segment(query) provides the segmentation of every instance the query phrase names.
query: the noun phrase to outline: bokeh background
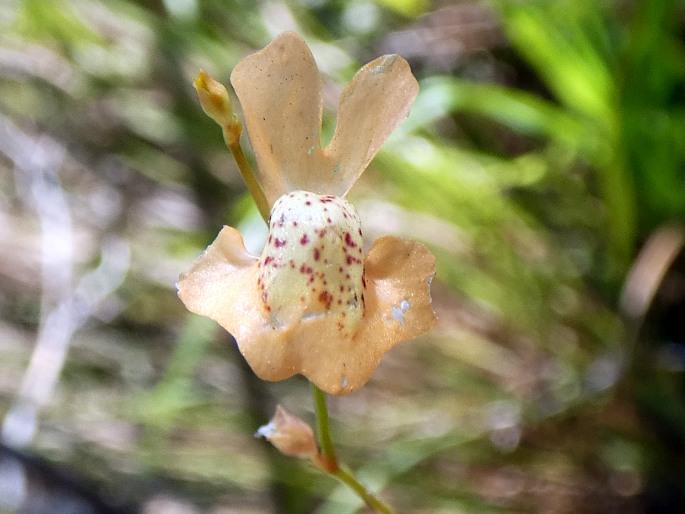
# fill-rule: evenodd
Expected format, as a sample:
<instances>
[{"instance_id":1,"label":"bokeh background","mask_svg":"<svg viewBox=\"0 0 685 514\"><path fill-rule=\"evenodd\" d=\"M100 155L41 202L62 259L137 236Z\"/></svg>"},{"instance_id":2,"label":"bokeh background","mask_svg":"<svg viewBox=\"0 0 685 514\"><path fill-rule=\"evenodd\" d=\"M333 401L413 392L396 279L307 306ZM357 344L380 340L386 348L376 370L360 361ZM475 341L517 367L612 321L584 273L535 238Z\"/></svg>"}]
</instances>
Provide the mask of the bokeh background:
<instances>
[{"instance_id":1,"label":"bokeh background","mask_svg":"<svg viewBox=\"0 0 685 514\"><path fill-rule=\"evenodd\" d=\"M424 241L439 259L432 297L440 319L435 331L390 351L364 390L329 402L339 456L403 513L677 513L685 502L685 257L683 252L685 205L685 5L682 0L356 0L258 1L236 0L0 0L0 512L37 514L140 513L153 514L303 513L336 514L364 511L358 500L335 482L252 437L279 403L305 419L313 420L309 386L301 377L271 385L253 377L227 334L210 321L188 315L175 295L175 281L226 223L239 227L256 253L266 232L216 127L200 110L191 82L201 67L225 83L235 62L286 29L305 36L325 77L325 133L331 133L338 94L360 65L383 53L400 53L409 60L422 88L409 119L390 139L350 196L360 211L368 241L387 233Z\"/></svg>"}]
</instances>

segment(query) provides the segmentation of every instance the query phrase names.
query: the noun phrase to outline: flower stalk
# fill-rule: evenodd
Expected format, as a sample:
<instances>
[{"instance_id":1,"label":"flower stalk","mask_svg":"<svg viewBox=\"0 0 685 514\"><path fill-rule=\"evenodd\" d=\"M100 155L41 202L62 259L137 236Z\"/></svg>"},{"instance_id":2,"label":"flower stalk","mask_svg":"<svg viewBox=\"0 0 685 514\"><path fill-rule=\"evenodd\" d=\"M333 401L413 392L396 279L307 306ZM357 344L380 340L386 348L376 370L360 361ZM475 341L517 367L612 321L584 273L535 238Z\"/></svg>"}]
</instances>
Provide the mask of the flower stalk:
<instances>
[{"instance_id":1,"label":"flower stalk","mask_svg":"<svg viewBox=\"0 0 685 514\"><path fill-rule=\"evenodd\" d=\"M242 123L233 110L232 104L227 90L222 84L211 77L202 69L193 84L197 92L201 106L206 114L221 127L225 143L230 151L263 219L268 221L270 209L262 188L253 171L242 149L240 142L242 131Z\"/></svg>"},{"instance_id":2,"label":"flower stalk","mask_svg":"<svg viewBox=\"0 0 685 514\"><path fill-rule=\"evenodd\" d=\"M328 473L335 474L339 469L334 447L330 433L330 424L326 401L326 394L314 384L312 382L312 391L315 410L320 451L320 462L318 466Z\"/></svg>"},{"instance_id":3,"label":"flower stalk","mask_svg":"<svg viewBox=\"0 0 685 514\"><path fill-rule=\"evenodd\" d=\"M316 467L336 478L347 486L370 507L383 514L394 514L394 510L387 504L364 486L348 468L338 462L330 432L330 423L326 401L326 394L312 383L312 392L314 401L320 452L313 461Z\"/></svg>"},{"instance_id":4,"label":"flower stalk","mask_svg":"<svg viewBox=\"0 0 685 514\"><path fill-rule=\"evenodd\" d=\"M227 145L237 165L250 193L253 197L260 214L265 221L269 219L269 207L261 187L254 174L248 161L244 155L239 138L234 142ZM227 142L226 131L224 127L224 138Z\"/></svg>"},{"instance_id":5,"label":"flower stalk","mask_svg":"<svg viewBox=\"0 0 685 514\"><path fill-rule=\"evenodd\" d=\"M357 494L366 504L377 512L384 514L396 514L393 508L367 489L353 474L350 470L343 466L340 466L332 475L345 484Z\"/></svg>"}]
</instances>

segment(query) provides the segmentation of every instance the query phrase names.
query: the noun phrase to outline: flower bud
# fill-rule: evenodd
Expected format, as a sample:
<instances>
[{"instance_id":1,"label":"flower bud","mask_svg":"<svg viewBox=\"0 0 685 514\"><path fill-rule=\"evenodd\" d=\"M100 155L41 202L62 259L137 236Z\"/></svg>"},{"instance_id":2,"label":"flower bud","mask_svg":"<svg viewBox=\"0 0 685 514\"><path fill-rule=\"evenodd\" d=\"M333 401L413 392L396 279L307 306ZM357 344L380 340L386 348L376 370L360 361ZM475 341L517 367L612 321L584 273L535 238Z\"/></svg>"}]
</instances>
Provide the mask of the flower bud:
<instances>
[{"instance_id":1,"label":"flower bud","mask_svg":"<svg viewBox=\"0 0 685 514\"><path fill-rule=\"evenodd\" d=\"M279 405L276 409L276 413L269 423L260 427L254 436L259 437L263 437L267 440L284 455L307 459L312 459L319 453L313 431L309 425L301 419L289 413Z\"/></svg>"},{"instance_id":2,"label":"flower bud","mask_svg":"<svg viewBox=\"0 0 685 514\"><path fill-rule=\"evenodd\" d=\"M234 144L239 140L242 129L242 124L233 111L232 103L227 90L222 84L210 76L202 69L193 84L197 92L203 111L218 124L223 128L224 137L228 145Z\"/></svg>"}]
</instances>

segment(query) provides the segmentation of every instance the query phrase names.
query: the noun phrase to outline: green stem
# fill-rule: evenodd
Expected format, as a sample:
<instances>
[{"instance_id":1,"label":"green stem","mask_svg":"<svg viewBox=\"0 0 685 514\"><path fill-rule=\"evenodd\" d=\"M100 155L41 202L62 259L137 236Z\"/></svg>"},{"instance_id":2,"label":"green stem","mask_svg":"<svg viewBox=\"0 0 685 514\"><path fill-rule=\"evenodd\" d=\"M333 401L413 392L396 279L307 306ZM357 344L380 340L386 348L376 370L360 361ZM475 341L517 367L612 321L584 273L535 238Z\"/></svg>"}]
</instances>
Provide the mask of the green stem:
<instances>
[{"instance_id":1,"label":"green stem","mask_svg":"<svg viewBox=\"0 0 685 514\"><path fill-rule=\"evenodd\" d=\"M395 514L395 512L390 505L387 504L368 490L365 486L361 484L351 471L344 467L339 467L337 471L333 475L349 487L370 507L383 514Z\"/></svg>"},{"instance_id":2,"label":"green stem","mask_svg":"<svg viewBox=\"0 0 685 514\"><path fill-rule=\"evenodd\" d=\"M338 465L334 447L330 433L330 424L326 401L326 396L324 392L312 383L312 390L316 415L317 429L322 456L326 459L327 472L334 472L338 469Z\"/></svg>"},{"instance_id":3,"label":"green stem","mask_svg":"<svg viewBox=\"0 0 685 514\"><path fill-rule=\"evenodd\" d=\"M394 514L394 510L371 492L359 481L349 469L340 465L335 454L335 449L330 434L330 424L325 393L312 383L312 389L321 454L316 463L319 468L338 479L351 489L370 507L383 514Z\"/></svg>"},{"instance_id":4,"label":"green stem","mask_svg":"<svg viewBox=\"0 0 685 514\"><path fill-rule=\"evenodd\" d=\"M252 196L263 219L268 222L270 211L267 200L261 187L255 176L238 140L238 141L229 144L227 140L227 145L231 152L250 193Z\"/></svg>"}]
</instances>

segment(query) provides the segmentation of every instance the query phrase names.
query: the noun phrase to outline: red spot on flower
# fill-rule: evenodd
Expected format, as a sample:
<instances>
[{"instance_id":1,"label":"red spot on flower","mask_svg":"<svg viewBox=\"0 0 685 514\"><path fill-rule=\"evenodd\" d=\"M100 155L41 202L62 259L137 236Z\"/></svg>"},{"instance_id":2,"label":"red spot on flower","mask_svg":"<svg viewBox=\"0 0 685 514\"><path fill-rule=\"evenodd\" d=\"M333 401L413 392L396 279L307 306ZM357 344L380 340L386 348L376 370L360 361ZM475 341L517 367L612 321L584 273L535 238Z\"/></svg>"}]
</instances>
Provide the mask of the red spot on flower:
<instances>
[{"instance_id":1,"label":"red spot on flower","mask_svg":"<svg viewBox=\"0 0 685 514\"><path fill-rule=\"evenodd\" d=\"M309 242L309 238L308 238L307 234L305 234L301 237L300 242L300 244L303 245L307 244Z\"/></svg>"},{"instance_id":2,"label":"red spot on flower","mask_svg":"<svg viewBox=\"0 0 685 514\"><path fill-rule=\"evenodd\" d=\"M318 298L319 302L320 302L325 305L326 309L330 309L331 305L333 299L331 294L326 290L325 290L320 293Z\"/></svg>"},{"instance_id":3,"label":"red spot on flower","mask_svg":"<svg viewBox=\"0 0 685 514\"><path fill-rule=\"evenodd\" d=\"M282 239L276 238L274 242L275 247L278 247L276 248L282 247L286 245L287 241Z\"/></svg>"},{"instance_id":4,"label":"red spot on flower","mask_svg":"<svg viewBox=\"0 0 685 514\"><path fill-rule=\"evenodd\" d=\"M357 245L353 240L351 234L348 232L346 232L345 235L345 244L353 248L357 247Z\"/></svg>"},{"instance_id":5,"label":"red spot on flower","mask_svg":"<svg viewBox=\"0 0 685 514\"><path fill-rule=\"evenodd\" d=\"M314 260L317 261L320 259L320 251L318 248L314 248L313 253Z\"/></svg>"}]
</instances>

